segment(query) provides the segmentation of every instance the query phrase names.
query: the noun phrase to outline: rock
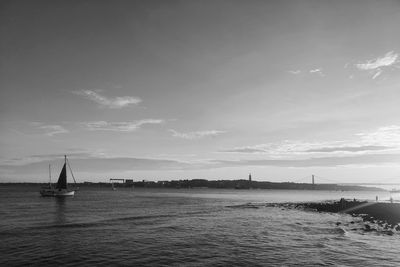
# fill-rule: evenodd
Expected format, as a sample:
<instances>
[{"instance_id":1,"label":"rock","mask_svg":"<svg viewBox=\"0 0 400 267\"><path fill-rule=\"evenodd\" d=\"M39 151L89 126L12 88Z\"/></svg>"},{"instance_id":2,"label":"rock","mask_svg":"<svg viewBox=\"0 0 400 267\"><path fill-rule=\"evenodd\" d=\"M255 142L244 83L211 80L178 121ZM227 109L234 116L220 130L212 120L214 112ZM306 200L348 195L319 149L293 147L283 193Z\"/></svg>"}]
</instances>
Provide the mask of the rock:
<instances>
[{"instance_id":1,"label":"rock","mask_svg":"<svg viewBox=\"0 0 400 267\"><path fill-rule=\"evenodd\" d=\"M374 231L378 231L376 229L372 228L371 227L371 226L366 224L364 227L365 227L364 230L364 231L369 232Z\"/></svg>"},{"instance_id":2,"label":"rock","mask_svg":"<svg viewBox=\"0 0 400 267\"><path fill-rule=\"evenodd\" d=\"M384 234L389 235L393 235L394 233L393 232L389 230L390 231L383 231Z\"/></svg>"}]
</instances>

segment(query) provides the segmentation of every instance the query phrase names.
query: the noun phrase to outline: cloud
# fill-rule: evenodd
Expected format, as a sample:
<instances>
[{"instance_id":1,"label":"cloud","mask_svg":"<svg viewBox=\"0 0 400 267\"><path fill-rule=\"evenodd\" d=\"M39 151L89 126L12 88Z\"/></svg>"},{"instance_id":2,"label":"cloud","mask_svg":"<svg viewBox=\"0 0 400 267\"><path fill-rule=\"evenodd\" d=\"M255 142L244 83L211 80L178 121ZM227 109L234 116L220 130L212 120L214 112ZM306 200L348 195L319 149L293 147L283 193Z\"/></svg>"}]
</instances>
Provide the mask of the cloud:
<instances>
[{"instance_id":1,"label":"cloud","mask_svg":"<svg viewBox=\"0 0 400 267\"><path fill-rule=\"evenodd\" d=\"M289 155L295 155L311 153L320 153L343 152L357 152L378 151L382 151L392 149L392 147L386 146L371 145L359 146L324 146L330 144L317 143L295 142L289 143L291 142L287 141L282 144L265 144L253 146L244 147L240 147L232 149L222 150L218 152L231 153L240 153L255 154L257 153L262 154L279 155L283 156L284 154Z\"/></svg>"},{"instance_id":2,"label":"cloud","mask_svg":"<svg viewBox=\"0 0 400 267\"><path fill-rule=\"evenodd\" d=\"M36 163L48 161L53 161L59 159L63 159L64 155L67 154L69 159L75 159L90 158L96 156L94 155L96 154L87 152L79 151L81 152L66 153L62 154L62 153L55 154L57 153L51 154L37 154L24 157L7 159L0 162L0 166L21 166Z\"/></svg>"},{"instance_id":3,"label":"cloud","mask_svg":"<svg viewBox=\"0 0 400 267\"><path fill-rule=\"evenodd\" d=\"M226 167L253 166L264 166L304 168L305 167L330 167L362 165L379 165L391 163L395 163L399 164L400 160L400 154L368 154L364 155L360 155L341 157L322 157L318 158L296 159L279 159L239 160L213 160L214 165L213 166L217 168Z\"/></svg>"},{"instance_id":4,"label":"cloud","mask_svg":"<svg viewBox=\"0 0 400 267\"><path fill-rule=\"evenodd\" d=\"M115 122L97 121L82 123L86 128L92 131L108 131L127 132L131 132L135 131L139 129L144 125L149 124L160 124L164 122L164 120L158 119L143 119L143 120L128 122Z\"/></svg>"},{"instance_id":5,"label":"cloud","mask_svg":"<svg viewBox=\"0 0 400 267\"><path fill-rule=\"evenodd\" d=\"M272 157L292 157L297 155L301 155L308 154L307 150L316 149L323 147L330 146L339 144L336 142L308 142L296 140L285 140L285 141L274 143L259 144L250 146L238 147L231 149L225 149L218 152L238 153L259 154L264 154L268 155Z\"/></svg>"},{"instance_id":6,"label":"cloud","mask_svg":"<svg viewBox=\"0 0 400 267\"><path fill-rule=\"evenodd\" d=\"M372 79L375 79L382 74L382 70L378 70L373 76Z\"/></svg>"},{"instance_id":7,"label":"cloud","mask_svg":"<svg viewBox=\"0 0 400 267\"><path fill-rule=\"evenodd\" d=\"M289 70L291 71L287 71L292 74L297 75L301 73L301 70Z\"/></svg>"},{"instance_id":8,"label":"cloud","mask_svg":"<svg viewBox=\"0 0 400 267\"><path fill-rule=\"evenodd\" d=\"M387 164L399 164L400 160L400 154L370 154L349 156L337 157L326 157L299 159L251 159L229 160L216 160L216 159L194 162L186 162L177 160L148 158L120 157L100 157L82 154L74 156L68 155L71 164L75 174L85 172L95 174L113 172L121 172L139 170L188 170L211 169L231 167L252 166L277 167L288 167L297 168L320 167L357 166L375 166ZM8 162L2 162L0 165L1 171L11 171L15 174L27 174L41 176L46 170L47 163L53 166L59 166L62 161L62 155L54 155L54 158L49 155L33 155L34 161L25 161L16 163Z\"/></svg>"},{"instance_id":9,"label":"cloud","mask_svg":"<svg viewBox=\"0 0 400 267\"><path fill-rule=\"evenodd\" d=\"M379 151L391 149L393 147L383 146L375 146L369 145L371 146L354 146L334 147L327 147L317 148L304 151L306 152L355 152L374 151Z\"/></svg>"},{"instance_id":10,"label":"cloud","mask_svg":"<svg viewBox=\"0 0 400 267\"><path fill-rule=\"evenodd\" d=\"M389 146L394 147L400 147L400 126L396 125L389 125L391 126L386 126L378 128L377 130L373 131L359 133L355 134L360 138L362 143L366 144L377 145Z\"/></svg>"},{"instance_id":11,"label":"cloud","mask_svg":"<svg viewBox=\"0 0 400 267\"><path fill-rule=\"evenodd\" d=\"M31 124L37 128L38 129L44 130L45 132L44 134L51 137L58 134L68 133L69 131L62 126L60 125L46 125L42 123L38 122L32 122Z\"/></svg>"},{"instance_id":12,"label":"cloud","mask_svg":"<svg viewBox=\"0 0 400 267\"><path fill-rule=\"evenodd\" d=\"M224 150L219 151L219 152L230 153L250 153L248 154L255 153L264 153L268 152L264 149L257 148L253 147L240 147L236 148Z\"/></svg>"},{"instance_id":13,"label":"cloud","mask_svg":"<svg viewBox=\"0 0 400 267\"><path fill-rule=\"evenodd\" d=\"M141 158L127 157L99 157L92 155L81 155L74 157L69 153L68 157L75 174L78 174L82 172L95 173L119 172L139 170L180 170L193 168L193 166L189 163L176 160L164 159ZM17 173L24 173L28 172L32 174L42 174L46 172L46 167L49 163L53 166L59 166L63 161L62 155L54 155L54 158L49 155L40 155L40 157L30 156L36 160L33 160L20 162L19 164L13 164L9 162L4 162L0 164L0 167L5 170L11 170Z\"/></svg>"},{"instance_id":14,"label":"cloud","mask_svg":"<svg viewBox=\"0 0 400 267\"><path fill-rule=\"evenodd\" d=\"M326 76L325 75L322 71L322 69L316 68L317 69L313 69L309 71L309 73L314 74L316 74L322 77Z\"/></svg>"},{"instance_id":15,"label":"cloud","mask_svg":"<svg viewBox=\"0 0 400 267\"><path fill-rule=\"evenodd\" d=\"M140 98L136 97L129 96L119 97L110 98L102 95L95 91L91 90L80 90L78 91L73 91L74 94L82 96L85 98L95 102L102 106L114 109L118 109L126 107L130 105L137 104L143 101Z\"/></svg>"},{"instance_id":16,"label":"cloud","mask_svg":"<svg viewBox=\"0 0 400 267\"><path fill-rule=\"evenodd\" d=\"M221 134L225 133L224 131L214 130L201 131L187 132L186 133L175 131L177 130L170 129L169 131L171 132L173 137L174 137L191 140L195 139L199 139L207 137L214 137Z\"/></svg>"},{"instance_id":17,"label":"cloud","mask_svg":"<svg viewBox=\"0 0 400 267\"><path fill-rule=\"evenodd\" d=\"M399 55L393 51L391 51L387 53L382 57L379 57L375 59L368 60L364 63L361 63L355 64L356 68L362 71L367 71L372 75L372 79L376 79L378 77L383 73L383 69L391 66L397 63L399 61L397 60Z\"/></svg>"},{"instance_id":18,"label":"cloud","mask_svg":"<svg viewBox=\"0 0 400 267\"><path fill-rule=\"evenodd\" d=\"M287 140L280 142L253 145L221 150L217 152L230 153L263 154L267 155L273 158L290 158L302 156L308 156L315 153L331 153L347 155L352 154L371 154L389 150L394 151L400 151L400 126L396 125L379 127L377 130L365 132L356 133L352 139L339 141L331 141L309 142L301 140Z\"/></svg>"},{"instance_id":19,"label":"cloud","mask_svg":"<svg viewBox=\"0 0 400 267\"><path fill-rule=\"evenodd\" d=\"M386 52L385 56L376 58L376 59L369 60L365 63L362 63L356 64L356 67L361 70L371 70L378 69L382 67L385 67L393 65L395 63L396 63L398 56L399 55L393 52L395 51L391 51L387 53Z\"/></svg>"},{"instance_id":20,"label":"cloud","mask_svg":"<svg viewBox=\"0 0 400 267\"><path fill-rule=\"evenodd\" d=\"M48 132L44 133L49 136L53 136L57 134L67 133L70 132L61 126L59 125L45 125L40 127L42 129L44 129Z\"/></svg>"},{"instance_id":21,"label":"cloud","mask_svg":"<svg viewBox=\"0 0 400 267\"><path fill-rule=\"evenodd\" d=\"M309 74L314 75L318 75L322 77L326 76L325 75L322 70L323 69L318 68L314 68L316 69L306 70L305 71L299 70L289 70L288 73L295 75L301 75L303 76Z\"/></svg>"}]
</instances>

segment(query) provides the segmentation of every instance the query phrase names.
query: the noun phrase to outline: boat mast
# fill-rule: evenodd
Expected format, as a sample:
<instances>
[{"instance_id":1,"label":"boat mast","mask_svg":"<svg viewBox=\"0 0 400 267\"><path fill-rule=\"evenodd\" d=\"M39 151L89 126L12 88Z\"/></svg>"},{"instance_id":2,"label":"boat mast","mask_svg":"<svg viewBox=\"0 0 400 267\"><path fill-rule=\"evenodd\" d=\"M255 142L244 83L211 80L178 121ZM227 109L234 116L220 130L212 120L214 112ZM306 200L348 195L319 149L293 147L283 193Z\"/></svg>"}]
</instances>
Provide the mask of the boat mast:
<instances>
[{"instance_id":1,"label":"boat mast","mask_svg":"<svg viewBox=\"0 0 400 267\"><path fill-rule=\"evenodd\" d=\"M51 166L49 163L49 185L51 185Z\"/></svg>"},{"instance_id":2,"label":"boat mast","mask_svg":"<svg viewBox=\"0 0 400 267\"><path fill-rule=\"evenodd\" d=\"M74 175L72 171L72 169L69 163L70 162L66 160L66 165L67 164L72 176L73 180L74 180L74 184L76 185L76 181ZM66 155L65 158L66 159Z\"/></svg>"},{"instance_id":3,"label":"boat mast","mask_svg":"<svg viewBox=\"0 0 400 267\"><path fill-rule=\"evenodd\" d=\"M65 172L66 186L67 187L68 187L68 183L67 180L68 182L67 177L67 169ZM65 162L64 166L66 167L67 163L67 158L65 154L64 156Z\"/></svg>"}]
</instances>

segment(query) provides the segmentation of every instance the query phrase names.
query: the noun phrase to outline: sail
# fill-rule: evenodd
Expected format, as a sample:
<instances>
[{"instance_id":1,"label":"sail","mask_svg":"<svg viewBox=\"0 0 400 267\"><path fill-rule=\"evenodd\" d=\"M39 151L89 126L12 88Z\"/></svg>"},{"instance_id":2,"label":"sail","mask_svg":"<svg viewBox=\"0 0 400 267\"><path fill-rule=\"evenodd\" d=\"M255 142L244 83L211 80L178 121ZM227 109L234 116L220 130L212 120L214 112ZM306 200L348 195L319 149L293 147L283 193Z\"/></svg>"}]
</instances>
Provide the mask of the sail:
<instances>
[{"instance_id":1,"label":"sail","mask_svg":"<svg viewBox=\"0 0 400 267\"><path fill-rule=\"evenodd\" d=\"M66 167L66 163L65 163L60 174L57 184L56 188L59 189L67 189L67 176Z\"/></svg>"}]
</instances>

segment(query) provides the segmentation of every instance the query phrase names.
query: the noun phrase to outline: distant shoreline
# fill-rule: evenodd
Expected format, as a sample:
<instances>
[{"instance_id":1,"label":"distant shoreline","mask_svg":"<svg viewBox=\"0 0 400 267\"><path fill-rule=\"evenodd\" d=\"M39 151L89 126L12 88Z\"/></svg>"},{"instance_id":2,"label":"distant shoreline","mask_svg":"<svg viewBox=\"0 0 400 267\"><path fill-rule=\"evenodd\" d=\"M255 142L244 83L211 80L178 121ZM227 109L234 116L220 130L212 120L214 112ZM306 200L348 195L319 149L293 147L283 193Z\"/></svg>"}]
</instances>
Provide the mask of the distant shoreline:
<instances>
[{"instance_id":1,"label":"distant shoreline","mask_svg":"<svg viewBox=\"0 0 400 267\"><path fill-rule=\"evenodd\" d=\"M174 189L183 188L191 189L198 188L221 189L236 189L240 190L259 189L272 189L295 190L317 190L340 191L388 191L382 188L353 185L325 184L298 183L290 182L276 182L260 181L238 180L215 180L193 179L191 180L181 180L159 181L138 181L128 180L124 183L114 183L114 186L119 187L150 188L176 188ZM76 183L76 186L83 187L110 187L112 183L106 182L84 182L82 183ZM47 184L48 183L18 182L13 183L7 182L1 182L0 186L10 186L14 185L19 186L38 186Z\"/></svg>"}]
</instances>

